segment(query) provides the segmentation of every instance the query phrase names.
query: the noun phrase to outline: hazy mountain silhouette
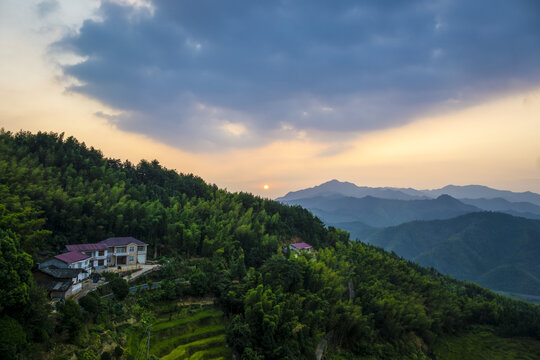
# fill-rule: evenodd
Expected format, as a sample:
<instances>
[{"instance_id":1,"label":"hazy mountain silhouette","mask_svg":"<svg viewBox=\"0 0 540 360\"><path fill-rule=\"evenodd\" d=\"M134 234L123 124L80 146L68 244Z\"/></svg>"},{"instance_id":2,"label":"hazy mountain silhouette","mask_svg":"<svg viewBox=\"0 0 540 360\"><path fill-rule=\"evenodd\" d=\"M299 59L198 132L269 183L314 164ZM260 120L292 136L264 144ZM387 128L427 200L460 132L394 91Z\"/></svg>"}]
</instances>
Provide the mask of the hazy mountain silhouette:
<instances>
[{"instance_id":1,"label":"hazy mountain silhouette","mask_svg":"<svg viewBox=\"0 0 540 360\"><path fill-rule=\"evenodd\" d=\"M420 199L429 198L426 195L413 189L401 189L386 187L379 187L375 188L369 187L361 187L349 182L341 182L335 179L314 187L288 193L283 197L275 199L278 201L288 201L297 199L321 196L340 195L350 197L355 197L360 198L370 196L386 199L394 199L403 200Z\"/></svg>"},{"instance_id":2,"label":"hazy mountain silhouette","mask_svg":"<svg viewBox=\"0 0 540 360\"><path fill-rule=\"evenodd\" d=\"M540 195L532 192L524 192L520 193L502 190L498 190L483 186L477 185L461 186L449 185L440 189L430 190L418 190L410 188L379 187L375 188L369 187L361 187L349 182L341 182L337 180L332 180L317 186L297 191L290 192L277 200L284 203L301 205L317 214L321 219L329 224L347 223L359 221L368 226L385 226L399 224L394 221L386 222L366 220L364 216L357 216L356 214L345 211L350 205L351 200L344 199L345 204L339 207L334 204L338 198L355 198L374 197L382 199L401 200L421 200L434 199L444 195L449 195L462 203L475 207L461 213L483 210L504 212L516 216L520 216L533 219L540 219ZM321 198L332 203L324 204ZM416 217L415 219L426 219L423 217ZM436 218L447 218L446 216ZM340 209L336 213L336 208Z\"/></svg>"},{"instance_id":3,"label":"hazy mountain silhouette","mask_svg":"<svg viewBox=\"0 0 540 360\"><path fill-rule=\"evenodd\" d=\"M460 199L460 201L466 204L472 205L487 211L493 211L504 212L515 216L519 216L534 219L540 219L540 206L527 202L511 202L502 198L496 198L490 199L481 198L477 199Z\"/></svg>"},{"instance_id":4,"label":"hazy mountain silhouette","mask_svg":"<svg viewBox=\"0 0 540 360\"><path fill-rule=\"evenodd\" d=\"M334 195L321 196L291 200L281 200L281 202L292 205L299 205L311 211L327 224L340 224L345 230L349 230L347 225L358 222L371 227L383 227L396 225L415 220L447 219L472 212L481 211L477 207L465 204L447 195L442 195L436 199L416 200L406 200L384 199L371 196L361 198L332 194Z\"/></svg>"},{"instance_id":5,"label":"hazy mountain silhouette","mask_svg":"<svg viewBox=\"0 0 540 360\"><path fill-rule=\"evenodd\" d=\"M459 199L491 199L500 198L512 202L526 202L540 206L540 195L529 191L525 192L514 192L503 190L499 190L479 185L458 186L452 185L448 185L440 189L430 190L422 190L421 192L426 195L431 197L435 197L446 194Z\"/></svg>"}]
</instances>

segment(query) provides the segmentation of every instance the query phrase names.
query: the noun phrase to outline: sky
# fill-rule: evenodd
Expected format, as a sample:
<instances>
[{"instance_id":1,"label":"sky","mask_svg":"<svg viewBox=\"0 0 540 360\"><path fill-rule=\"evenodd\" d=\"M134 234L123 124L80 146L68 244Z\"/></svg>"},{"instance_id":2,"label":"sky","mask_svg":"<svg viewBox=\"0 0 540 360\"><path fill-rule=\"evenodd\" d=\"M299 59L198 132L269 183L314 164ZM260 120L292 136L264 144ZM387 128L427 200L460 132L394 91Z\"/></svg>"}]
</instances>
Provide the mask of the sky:
<instances>
[{"instance_id":1,"label":"sky","mask_svg":"<svg viewBox=\"0 0 540 360\"><path fill-rule=\"evenodd\" d=\"M124 1L68 0L25 1L1 0L0 13L0 127L11 131L61 131L103 151L105 156L133 161L158 159L163 166L185 173L195 173L209 182L232 191L246 191L271 198L333 179L369 186L436 188L449 184L479 184L516 191L540 191L540 2L533 0L477 0L349 1L293 0L270 1L236 0Z\"/></svg>"}]
</instances>

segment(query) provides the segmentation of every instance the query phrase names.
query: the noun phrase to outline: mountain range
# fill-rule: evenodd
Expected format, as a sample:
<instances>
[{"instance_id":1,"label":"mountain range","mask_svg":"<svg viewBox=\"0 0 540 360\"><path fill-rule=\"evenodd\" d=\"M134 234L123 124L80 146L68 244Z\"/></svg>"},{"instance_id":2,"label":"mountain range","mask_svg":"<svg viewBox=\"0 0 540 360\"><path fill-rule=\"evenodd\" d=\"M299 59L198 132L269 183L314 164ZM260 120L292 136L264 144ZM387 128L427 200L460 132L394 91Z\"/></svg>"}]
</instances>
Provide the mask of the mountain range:
<instances>
[{"instance_id":1,"label":"mountain range","mask_svg":"<svg viewBox=\"0 0 540 360\"><path fill-rule=\"evenodd\" d=\"M370 196L388 199L407 200L436 198L446 194L458 199L502 199L512 203L529 203L540 207L540 195L529 191L525 192L515 192L504 190L499 190L480 185L470 185L464 186L448 185L440 189L424 190L418 190L411 188L381 187L370 187L358 186L349 182L342 182L335 179L314 187L290 192L284 196L276 199L281 202L318 196L337 195L356 197L360 197Z\"/></svg>"},{"instance_id":2,"label":"mountain range","mask_svg":"<svg viewBox=\"0 0 540 360\"><path fill-rule=\"evenodd\" d=\"M479 185L459 186L449 185L440 189L430 190L418 190L410 188L370 187L361 187L351 183L332 180L317 186L289 193L275 200L290 205L299 205L311 211L328 225L339 227L349 231L353 237L361 239L372 233L374 229L397 225L414 220L424 220L447 219L473 212L490 211L500 212L531 219L540 219L540 195L530 192L524 192L520 193L494 189Z\"/></svg>"},{"instance_id":3,"label":"mountain range","mask_svg":"<svg viewBox=\"0 0 540 360\"><path fill-rule=\"evenodd\" d=\"M449 185L436 190L419 190L408 188L361 187L351 183L333 180L315 187L292 192L276 200L289 205L299 205L309 210L327 225L341 228L350 232L352 237L383 248L407 259L434 268L443 273L452 275L459 279L473 281L497 291L540 296L540 195L530 192L519 193L494 189L480 185L460 186Z\"/></svg>"}]
</instances>

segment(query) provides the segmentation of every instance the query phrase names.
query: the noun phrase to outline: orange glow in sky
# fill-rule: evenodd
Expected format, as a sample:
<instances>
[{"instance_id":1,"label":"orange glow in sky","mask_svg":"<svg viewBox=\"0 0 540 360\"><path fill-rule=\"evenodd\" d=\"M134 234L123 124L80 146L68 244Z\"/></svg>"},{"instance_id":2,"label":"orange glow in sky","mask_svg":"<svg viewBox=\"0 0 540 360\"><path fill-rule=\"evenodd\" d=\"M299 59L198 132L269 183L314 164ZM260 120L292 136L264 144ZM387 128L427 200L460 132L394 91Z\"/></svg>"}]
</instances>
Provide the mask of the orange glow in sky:
<instances>
[{"instance_id":1,"label":"orange glow in sky","mask_svg":"<svg viewBox=\"0 0 540 360\"><path fill-rule=\"evenodd\" d=\"M93 13L96 3L90 2L83 9L80 2L61 1L60 13L37 18L35 6L22 6L16 1L2 1L0 15L0 68L3 74L0 78L0 128L10 131L45 131L62 132L102 151L104 156L134 162L157 159L163 166L184 173L194 173L210 183L231 191L244 191L272 198L283 196L288 192L314 186L333 179L352 182L360 186L390 186L422 189L437 188L450 184L459 185L479 184L506 190L540 192L540 87L518 89L451 112L435 113L374 131L334 131L306 132L283 125L285 136L270 141L220 149L216 151L190 151L180 142L167 144L145 134L121 129L116 123L96 114L115 114L115 110L85 96L69 91L69 80L61 76L58 65L48 57L48 45L59 39L66 26L74 32ZM219 122L230 138L249 137L251 129L232 117ZM67 25L59 21L64 18L71 19ZM66 59L75 62L81 59Z\"/></svg>"}]
</instances>

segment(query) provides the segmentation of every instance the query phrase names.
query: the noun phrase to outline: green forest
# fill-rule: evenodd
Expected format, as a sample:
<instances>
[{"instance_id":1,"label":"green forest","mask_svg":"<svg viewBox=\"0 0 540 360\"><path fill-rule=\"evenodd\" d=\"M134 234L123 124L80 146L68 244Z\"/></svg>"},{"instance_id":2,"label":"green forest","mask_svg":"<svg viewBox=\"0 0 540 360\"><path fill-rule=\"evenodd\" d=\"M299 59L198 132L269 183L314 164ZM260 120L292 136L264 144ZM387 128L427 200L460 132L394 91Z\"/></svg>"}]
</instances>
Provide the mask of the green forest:
<instances>
[{"instance_id":1,"label":"green forest","mask_svg":"<svg viewBox=\"0 0 540 360\"><path fill-rule=\"evenodd\" d=\"M366 242L383 248L427 267L436 267L441 273L450 274L459 279L473 281L494 290L540 296L540 263L538 259L540 255L540 220L527 219L496 212L477 212L446 220L416 221L380 230L365 238Z\"/></svg>"},{"instance_id":2,"label":"green forest","mask_svg":"<svg viewBox=\"0 0 540 360\"><path fill-rule=\"evenodd\" d=\"M156 161L142 161L138 164L107 158L99 151L63 134L22 132L12 133L1 130L0 136L0 352L10 359L142 359L140 345L147 328L155 327L159 337L155 340L153 358L166 354L167 358L230 358L234 352L240 359L315 359L318 350L328 359L452 359L451 344L482 345L501 338L501 354L508 350L506 358L540 359L540 307L500 296L475 284L459 281L370 245L351 241L347 232L325 225L308 211L298 206L288 206L245 193L229 193L192 174L182 174L165 168ZM31 272L40 261L61 251L67 244L96 242L112 236L132 236L149 244L152 258L162 264L160 270L143 281L160 283L156 290L140 291L128 295L121 280L110 275L114 298L102 298L100 291L93 292L76 302L68 300L53 310L43 292L35 285ZM215 303L210 309L178 307L178 301L187 297L211 297ZM315 254L292 255L281 250L285 245L304 240L316 249ZM186 332L178 330L168 339L167 325L184 323L194 324L191 332L202 335L185 341ZM213 314L211 323L203 323L199 314ZM198 349L207 342L209 349Z\"/></svg>"}]
</instances>

